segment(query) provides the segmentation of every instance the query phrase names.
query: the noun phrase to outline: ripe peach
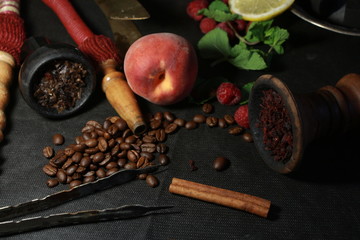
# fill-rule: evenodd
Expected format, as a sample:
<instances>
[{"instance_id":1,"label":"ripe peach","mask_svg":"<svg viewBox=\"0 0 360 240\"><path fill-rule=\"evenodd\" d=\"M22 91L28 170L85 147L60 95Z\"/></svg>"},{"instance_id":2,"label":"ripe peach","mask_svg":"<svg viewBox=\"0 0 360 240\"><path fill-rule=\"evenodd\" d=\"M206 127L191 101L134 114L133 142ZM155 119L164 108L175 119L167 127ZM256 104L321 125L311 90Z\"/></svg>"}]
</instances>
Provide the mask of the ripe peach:
<instances>
[{"instance_id":1,"label":"ripe peach","mask_svg":"<svg viewBox=\"0 0 360 240\"><path fill-rule=\"evenodd\" d=\"M161 105L168 105L176 103L187 97L190 93L196 80L198 68L197 56L194 49L189 41L178 35L171 33L154 33L142 37L133 43L128 50L125 56L124 63L124 71L129 85L133 92L153 103Z\"/></svg>"}]
</instances>

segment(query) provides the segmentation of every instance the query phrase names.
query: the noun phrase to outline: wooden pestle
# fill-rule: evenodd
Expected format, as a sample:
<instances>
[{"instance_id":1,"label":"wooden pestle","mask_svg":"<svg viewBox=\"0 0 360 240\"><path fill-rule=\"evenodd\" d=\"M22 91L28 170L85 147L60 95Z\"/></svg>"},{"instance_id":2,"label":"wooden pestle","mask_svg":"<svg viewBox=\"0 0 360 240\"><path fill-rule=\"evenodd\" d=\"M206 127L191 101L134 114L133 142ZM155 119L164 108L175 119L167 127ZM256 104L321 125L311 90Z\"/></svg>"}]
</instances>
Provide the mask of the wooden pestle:
<instances>
[{"instance_id":1,"label":"wooden pestle","mask_svg":"<svg viewBox=\"0 0 360 240\"><path fill-rule=\"evenodd\" d=\"M9 53L2 51L0 51L0 142L3 140L4 136L3 131L6 125L6 122L5 109L9 101L9 87L12 80L13 74L13 68L16 66L15 61L13 57Z\"/></svg>"},{"instance_id":2,"label":"wooden pestle","mask_svg":"<svg viewBox=\"0 0 360 240\"><path fill-rule=\"evenodd\" d=\"M117 66L121 62L118 51L115 46L115 43L105 36L98 35L94 35L82 20L68 0L43 0L44 3L55 12L74 41L79 45L79 49L96 61L105 74L102 81L102 88L104 91L108 100L115 110L127 123L130 129L137 135L143 133L146 129L146 125L134 94L128 85L125 79L124 74L116 70Z\"/></svg>"}]
</instances>

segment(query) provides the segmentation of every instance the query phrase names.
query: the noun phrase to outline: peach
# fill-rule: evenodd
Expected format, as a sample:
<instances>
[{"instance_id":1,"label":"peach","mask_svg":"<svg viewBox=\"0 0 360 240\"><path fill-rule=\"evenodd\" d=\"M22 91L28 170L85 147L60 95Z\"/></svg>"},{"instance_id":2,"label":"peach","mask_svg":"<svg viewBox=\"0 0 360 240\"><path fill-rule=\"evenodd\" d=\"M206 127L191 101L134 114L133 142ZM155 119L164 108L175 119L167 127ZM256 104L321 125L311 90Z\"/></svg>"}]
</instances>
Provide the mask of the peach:
<instances>
[{"instance_id":1,"label":"peach","mask_svg":"<svg viewBox=\"0 0 360 240\"><path fill-rule=\"evenodd\" d=\"M124 71L129 85L133 92L147 100L155 104L162 105L169 105L179 102L188 96L193 88L196 80L198 69L198 65L196 53L190 42L181 36L171 33L156 33L143 36L131 45L126 53L124 61Z\"/></svg>"}]
</instances>

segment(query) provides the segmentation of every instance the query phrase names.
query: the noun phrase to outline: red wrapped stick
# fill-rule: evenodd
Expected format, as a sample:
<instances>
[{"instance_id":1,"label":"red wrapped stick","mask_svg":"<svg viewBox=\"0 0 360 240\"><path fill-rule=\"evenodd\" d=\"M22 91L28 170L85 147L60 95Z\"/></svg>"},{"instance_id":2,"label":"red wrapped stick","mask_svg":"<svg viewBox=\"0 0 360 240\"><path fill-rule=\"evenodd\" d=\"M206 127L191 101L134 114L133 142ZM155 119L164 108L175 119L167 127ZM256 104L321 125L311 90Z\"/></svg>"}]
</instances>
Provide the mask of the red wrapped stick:
<instances>
[{"instance_id":1,"label":"red wrapped stick","mask_svg":"<svg viewBox=\"0 0 360 240\"><path fill-rule=\"evenodd\" d=\"M139 134L145 131L146 126L136 99L134 94L126 82L124 74L116 70L117 66L123 62L120 57L114 42L108 37L101 35L94 35L78 15L76 11L68 0L43 0L44 3L55 12L63 24L67 31L79 47L80 50L89 56L98 63L104 74L102 82L102 88L105 93L108 100L116 111L127 123L129 127L135 134Z\"/></svg>"},{"instance_id":2,"label":"red wrapped stick","mask_svg":"<svg viewBox=\"0 0 360 240\"><path fill-rule=\"evenodd\" d=\"M20 62L20 56L21 48L24 42L25 38L24 22L19 15L19 8L20 0L0 0L0 142L4 139L3 131L6 125L5 109L9 101L9 86L12 80L13 76L13 68L17 66Z\"/></svg>"}]
</instances>

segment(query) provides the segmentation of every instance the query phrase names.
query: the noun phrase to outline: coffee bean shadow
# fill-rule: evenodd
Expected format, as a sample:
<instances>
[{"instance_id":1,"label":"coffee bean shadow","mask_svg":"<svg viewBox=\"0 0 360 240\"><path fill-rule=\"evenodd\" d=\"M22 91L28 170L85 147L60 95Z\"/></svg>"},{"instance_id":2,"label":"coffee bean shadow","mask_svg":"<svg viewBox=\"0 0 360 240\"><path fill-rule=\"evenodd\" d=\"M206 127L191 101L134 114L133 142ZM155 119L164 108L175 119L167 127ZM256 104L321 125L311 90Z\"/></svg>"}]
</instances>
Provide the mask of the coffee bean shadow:
<instances>
[{"instance_id":1,"label":"coffee bean shadow","mask_svg":"<svg viewBox=\"0 0 360 240\"><path fill-rule=\"evenodd\" d=\"M355 134L351 135L350 134L337 139L331 138L320 140L311 144L307 147L304 155L302 164L296 172L290 175L292 177L307 181L323 183L333 183L360 182L360 178L357 167L360 160L360 149L358 144L358 140Z\"/></svg>"},{"instance_id":2,"label":"coffee bean shadow","mask_svg":"<svg viewBox=\"0 0 360 240\"><path fill-rule=\"evenodd\" d=\"M281 209L279 206L272 204L271 204L268 215L267 219L273 221L278 220L280 215Z\"/></svg>"}]
</instances>

